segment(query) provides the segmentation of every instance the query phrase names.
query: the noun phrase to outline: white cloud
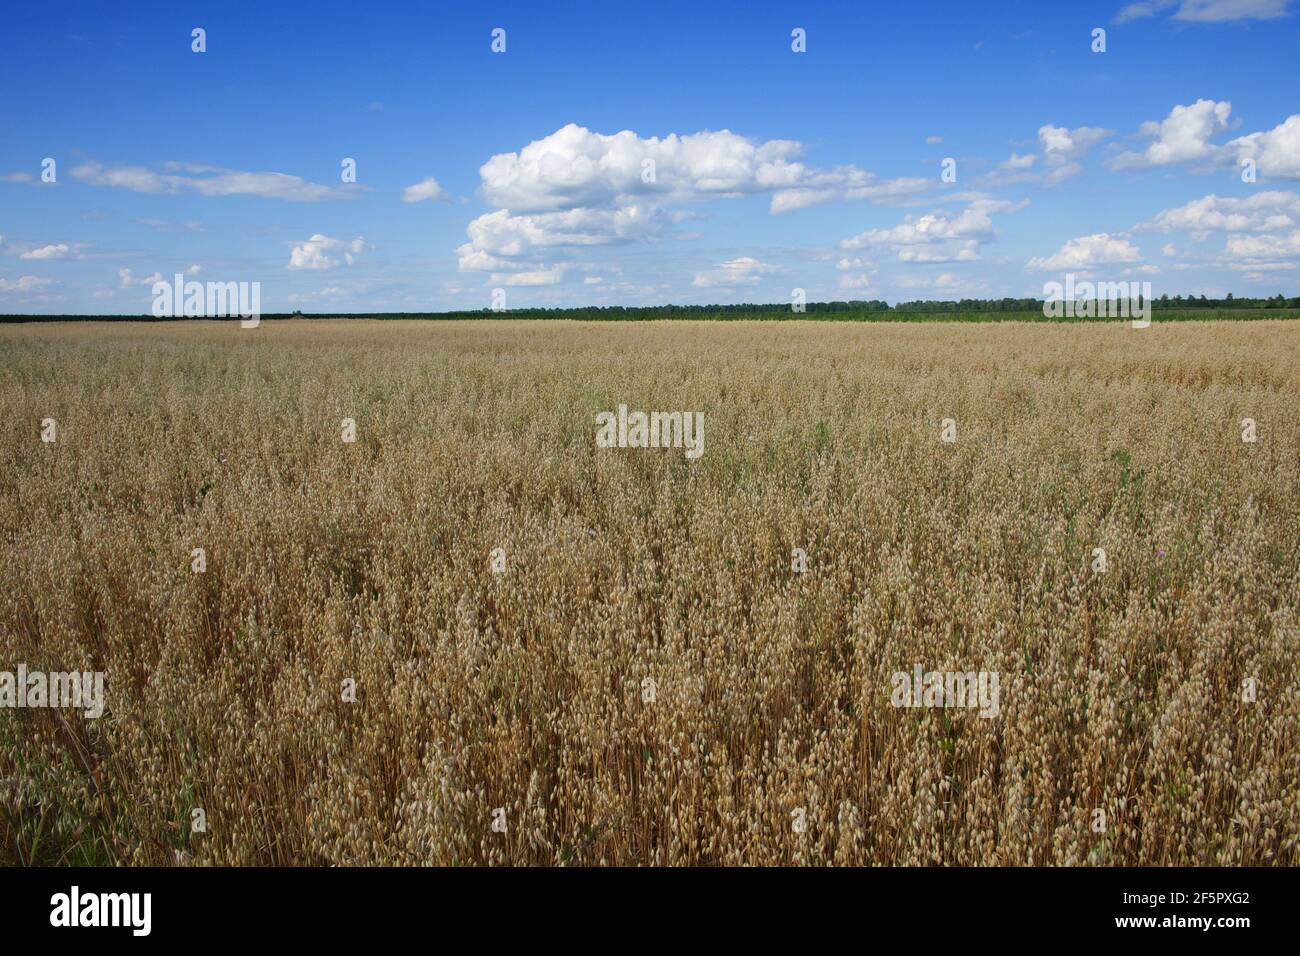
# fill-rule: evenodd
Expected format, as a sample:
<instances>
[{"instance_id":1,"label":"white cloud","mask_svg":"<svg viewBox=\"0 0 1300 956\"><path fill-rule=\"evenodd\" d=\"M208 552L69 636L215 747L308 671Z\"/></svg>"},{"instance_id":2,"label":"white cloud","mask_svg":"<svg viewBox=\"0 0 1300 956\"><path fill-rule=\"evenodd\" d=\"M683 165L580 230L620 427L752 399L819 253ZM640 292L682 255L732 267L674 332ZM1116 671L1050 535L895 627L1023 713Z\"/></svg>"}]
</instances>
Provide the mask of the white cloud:
<instances>
[{"instance_id":1,"label":"white cloud","mask_svg":"<svg viewBox=\"0 0 1300 956\"><path fill-rule=\"evenodd\" d=\"M164 173L139 166L106 167L96 161L89 161L74 168L71 173L73 177L91 185L123 188L142 193L169 194L190 191L206 196L248 195L271 199L307 202L353 197L354 193L346 189L313 183L296 176L275 172L246 172L193 163L169 162L163 164Z\"/></svg>"},{"instance_id":2,"label":"white cloud","mask_svg":"<svg viewBox=\"0 0 1300 956\"><path fill-rule=\"evenodd\" d=\"M1134 228L1163 232L1184 231L1195 241L1204 242L1213 233L1225 234L1224 248L1216 252L1197 256L1194 262L1176 263L1174 269L1217 267L1246 272L1290 270L1300 266L1300 195L1282 190L1270 190L1239 198L1209 195L1181 206L1162 211ZM1176 249L1170 243L1162 249L1167 256L1175 255Z\"/></svg>"},{"instance_id":3,"label":"white cloud","mask_svg":"<svg viewBox=\"0 0 1300 956\"><path fill-rule=\"evenodd\" d=\"M607 245L658 236L667 225L661 210L645 203L610 209L580 208L566 211L528 215L513 215L505 209L479 216L466 228L471 242L457 249L463 258L476 254L498 257L516 257L552 247Z\"/></svg>"},{"instance_id":4,"label":"white cloud","mask_svg":"<svg viewBox=\"0 0 1300 956\"><path fill-rule=\"evenodd\" d=\"M1046 124L1039 128L1037 135L1043 161L1041 173L1031 171L1041 156L1037 153L1020 154L1013 152L1009 158L1001 163L996 171L987 175L984 180L990 185L1004 185L1016 182L1040 182L1051 186L1082 172L1080 161L1095 145L1113 134L1113 130L1086 126L1070 128Z\"/></svg>"},{"instance_id":5,"label":"white cloud","mask_svg":"<svg viewBox=\"0 0 1300 956\"><path fill-rule=\"evenodd\" d=\"M21 253L18 258L25 260L61 260L75 257L72 247L65 243L47 245Z\"/></svg>"},{"instance_id":6,"label":"white cloud","mask_svg":"<svg viewBox=\"0 0 1300 956\"><path fill-rule=\"evenodd\" d=\"M1234 232L1273 232L1300 226L1300 195L1286 191L1272 190L1257 193L1244 198L1219 197L1212 194L1178 207L1164 210L1134 228L1166 232L1182 230L1201 238L1213 231Z\"/></svg>"},{"instance_id":7,"label":"white cloud","mask_svg":"<svg viewBox=\"0 0 1300 956\"><path fill-rule=\"evenodd\" d=\"M48 287L53 284L53 280L27 275L14 280L0 278L0 292L21 292L38 291Z\"/></svg>"},{"instance_id":8,"label":"white cloud","mask_svg":"<svg viewBox=\"0 0 1300 956\"><path fill-rule=\"evenodd\" d=\"M505 273L491 273L490 282L497 285L514 287L527 286L546 286L558 284L563 277L564 266L558 265L553 267L534 270Z\"/></svg>"},{"instance_id":9,"label":"white cloud","mask_svg":"<svg viewBox=\"0 0 1300 956\"><path fill-rule=\"evenodd\" d=\"M1300 178L1300 113L1291 116L1270 131L1254 133L1231 140L1226 145L1226 150L1233 154L1233 161L1239 165L1243 159L1250 158L1255 160L1259 174L1269 177L1286 178Z\"/></svg>"},{"instance_id":10,"label":"white cloud","mask_svg":"<svg viewBox=\"0 0 1300 956\"><path fill-rule=\"evenodd\" d=\"M1245 159L1254 159L1260 176L1286 179L1300 178L1300 114L1293 114L1270 130L1257 132L1235 138L1222 145L1211 143L1212 139L1227 130L1232 109L1231 102L1202 99L1188 106L1176 105L1166 119L1142 123L1139 133L1153 140L1143 152L1123 152L1110 160L1109 165L1116 170L1149 168L1183 162L1202 167L1238 165Z\"/></svg>"},{"instance_id":11,"label":"white cloud","mask_svg":"<svg viewBox=\"0 0 1300 956\"><path fill-rule=\"evenodd\" d=\"M776 271L774 267L752 257L744 256L722 263L715 269L696 272L692 283L693 287L708 288L733 288L756 285L762 281L762 276Z\"/></svg>"},{"instance_id":12,"label":"white cloud","mask_svg":"<svg viewBox=\"0 0 1300 956\"><path fill-rule=\"evenodd\" d=\"M336 268L342 264L338 256L349 266L353 264L357 255L365 248L364 238L359 237L349 242L319 234L315 234L309 240L294 245L287 268L302 270L326 270Z\"/></svg>"},{"instance_id":13,"label":"white cloud","mask_svg":"<svg viewBox=\"0 0 1300 956\"><path fill-rule=\"evenodd\" d=\"M152 275L141 278L136 278L130 268L123 268L118 270L119 282L119 287L123 289L129 288L133 286L152 286L155 282L164 281L160 272L155 271Z\"/></svg>"},{"instance_id":14,"label":"white cloud","mask_svg":"<svg viewBox=\"0 0 1300 956\"><path fill-rule=\"evenodd\" d=\"M779 140L757 143L726 130L643 138L628 129L613 135L599 134L572 123L516 152L494 155L480 169L484 199L517 215L581 208L625 205L631 197L652 197L662 201L691 201L808 187L865 186L874 180L870 173L848 166L825 171L814 170L797 161L804 148L798 142Z\"/></svg>"},{"instance_id":15,"label":"white cloud","mask_svg":"<svg viewBox=\"0 0 1300 956\"><path fill-rule=\"evenodd\" d=\"M839 287L843 290L864 290L870 287L872 280L870 276L866 274L859 273L857 274L843 274L839 276Z\"/></svg>"},{"instance_id":16,"label":"white cloud","mask_svg":"<svg viewBox=\"0 0 1300 956\"><path fill-rule=\"evenodd\" d=\"M936 276L926 275L910 275L898 277L893 284L898 288L909 290L922 290L932 296L949 300L961 297L971 297L988 296L991 291L987 283L978 279L969 278L946 272Z\"/></svg>"},{"instance_id":17,"label":"white cloud","mask_svg":"<svg viewBox=\"0 0 1300 956\"><path fill-rule=\"evenodd\" d=\"M431 200L437 201L446 198L443 190L434 177L430 177L403 189L401 198L404 203L416 203Z\"/></svg>"},{"instance_id":18,"label":"white cloud","mask_svg":"<svg viewBox=\"0 0 1300 956\"><path fill-rule=\"evenodd\" d=\"M1043 258L1036 257L1029 260L1027 268L1040 270L1081 269L1099 265L1142 262L1140 251L1127 239L1121 236L1101 233L1068 240L1058 252L1051 256Z\"/></svg>"},{"instance_id":19,"label":"white cloud","mask_svg":"<svg viewBox=\"0 0 1300 956\"><path fill-rule=\"evenodd\" d=\"M357 291L340 285L330 285L315 291L309 291L289 294L285 299L292 304L309 303L323 299L333 299L351 294Z\"/></svg>"},{"instance_id":20,"label":"white cloud","mask_svg":"<svg viewBox=\"0 0 1300 956\"><path fill-rule=\"evenodd\" d=\"M1142 0L1127 5L1116 15L1115 22L1122 23L1138 19L1151 17L1164 10L1179 6L1172 19L1196 22L1223 22L1250 19L1266 20L1286 15L1289 0L1180 0Z\"/></svg>"},{"instance_id":21,"label":"white cloud","mask_svg":"<svg viewBox=\"0 0 1300 956\"><path fill-rule=\"evenodd\" d=\"M1110 164L1113 169L1145 168L1183 162L1212 163L1219 160L1218 148L1208 142L1226 129L1232 106L1230 102L1201 99L1190 105L1176 105L1164 120L1144 122L1140 128L1141 135L1154 140L1142 153L1124 152L1115 157Z\"/></svg>"},{"instance_id":22,"label":"white cloud","mask_svg":"<svg viewBox=\"0 0 1300 956\"><path fill-rule=\"evenodd\" d=\"M859 200L864 199L880 202L914 196L933 189L933 181L917 177L907 177L883 181L852 166L809 175L805 185L777 191L771 198L770 211L775 214L788 212L835 200Z\"/></svg>"},{"instance_id":23,"label":"white cloud","mask_svg":"<svg viewBox=\"0 0 1300 956\"><path fill-rule=\"evenodd\" d=\"M596 133L573 123L515 152L494 155L480 169L481 195L498 209L478 217L467 226L469 241L457 249L461 271L505 271L534 269L542 258L561 256L575 248L654 240L665 234L682 214L665 211L664 205L768 194L770 213L782 213L837 199L865 199L884 202L935 188L932 180L915 178L885 180L851 165L818 170L801 162L802 144L785 140L755 142L727 130L644 138L629 130L610 135Z\"/></svg>"},{"instance_id":24,"label":"white cloud","mask_svg":"<svg viewBox=\"0 0 1300 956\"><path fill-rule=\"evenodd\" d=\"M1039 142L1049 162L1061 162L1076 159L1102 140L1113 134L1113 130L1083 126L1072 129L1046 124L1038 129Z\"/></svg>"},{"instance_id":25,"label":"white cloud","mask_svg":"<svg viewBox=\"0 0 1300 956\"><path fill-rule=\"evenodd\" d=\"M1052 185L1080 172L1079 162L1091 148L1113 134L1114 130L1084 126L1073 129L1046 124L1038 130L1038 136L1048 170L1047 182Z\"/></svg>"},{"instance_id":26,"label":"white cloud","mask_svg":"<svg viewBox=\"0 0 1300 956\"><path fill-rule=\"evenodd\" d=\"M926 136L925 143L928 145L937 145L943 142L943 137L935 135Z\"/></svg>"},{"instance_id":27,"label":"white cloud","mask_svg":"<svg viewBox=\"0 0 1300 956\"><path fill-rule=\"evenodd\" d=\"M1206 22L1220 22L1244 19L1257 19L1264 20L1277 18L1286 15L1289 0L1184 0L1173 19Z\"/></svg>"},{"instance_id":28,"label":"white cloud","mask_svg":"<svg viewBox=\"0 0 1300 956\"><path fill-rule=\"evenodd\" d=\"M1131 3L1122 8L1115 16L1114 22L1123 23L1138 19L1148 18L1153 16L1162 9L1172 6L1178 0L1142 0L1142 2Z\"/></svg>"},{"instance_id":29,"label":"white cloud","mask_svg":"<svg viewBox=\"0 0 1300 956\"><path fill-rule=\"evenodd\" d=\"M992 237L992 225L989 212L1008 208L1013 204L995 200L977 200L956 216L951 218L947 213L931 213L915 219L909 215L903 223L889 229L874 229L840 242L841 248L854 249L870 246L927 243L950 239L987 238Z\"/></svg>"},{"instance_id":30,"label":"white cloud","mask_svg":"<svg viewBox=\"0 0 1300 956\"><path fill-rule=\"evenodd\" d=\"M1300 259L1300 229L1285 235L1230 235L1225 243L1224 256L1229 266L1235 268L1272 269L1285 269L1296 268L1298 264L1295 260Z\"/></svg>"},{"instance_id":31,"label":"white cloud","mask_svg":"<svg viewBox=\"0 0 1300 956\"><path fill-rule=\"evenodd\" d=\"M906 246L898 250L898 258L900 262L905 262L922 264L976 261L980 259L978 240L962 240L942 246Z\"/></svg>"},{"instance_id":32,"label":"white cloud","mask_svg":"<svg viewBox=\"0 0 1300 956\"><path fill-rule=\"evenodd\" d=\"M955 217L941 211L916 218L909 216L900 224L888 229L872 229L839 242L842 249L885 248L894 251L900 261L921 263L973 261L979 258L978 246L995 238L991 213L1015 212L1026 204L986 198L976 198Z\"/></svg>"},{"instance_id":33,"label":"white cloud","mask_svg":"<svg viewBox=\"0 0 1300 956\"><path fill-rule=\"evenodd\" d=\"M1231 213L1228 221L1217 228L1226 233L1225 245L1216 263L1235 270L1288 270L1300 267L1300 228L1296 228L1298 208L1294 194L1281 193L1291 201L1279 200L1286 203L1287 211L1283 213L1255 208L1244 214L1252 218L1249 226L1241 229L1230 228L1241 224L1234 217L1241 213ZM1282 207L1274 205L1274 211ZM1284 225L1283 218L1288 220Z\"/></svg>"}]
</instances>

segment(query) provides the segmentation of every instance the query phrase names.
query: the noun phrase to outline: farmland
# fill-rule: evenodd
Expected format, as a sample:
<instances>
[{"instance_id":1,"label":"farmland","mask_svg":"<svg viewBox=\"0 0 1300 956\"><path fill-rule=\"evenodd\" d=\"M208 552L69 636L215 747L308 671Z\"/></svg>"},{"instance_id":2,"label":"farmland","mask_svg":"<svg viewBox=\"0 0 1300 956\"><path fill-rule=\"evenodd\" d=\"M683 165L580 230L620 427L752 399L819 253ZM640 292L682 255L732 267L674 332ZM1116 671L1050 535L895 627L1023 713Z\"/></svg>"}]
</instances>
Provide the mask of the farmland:
<instances>
[{"instance_id":1,"label":"farmland","mask_svg":"<svg viewBox=\"0 0 1300 956\"><path fill-rule=\"evenodd\" d=\"M107 707L97 720L57 708L0 708L0 862L122 864L859 864L1300 865L1300 324L1160 320L1148 329L1126 323L330 321L33 324L0 326L0 669L103 671ZM621 406L702 413L707 443L694 459L678 448L597 447L597 417ZM997 714L891 701L896 674L927 671L997 674Z\"/></svg>"}]
</instances>

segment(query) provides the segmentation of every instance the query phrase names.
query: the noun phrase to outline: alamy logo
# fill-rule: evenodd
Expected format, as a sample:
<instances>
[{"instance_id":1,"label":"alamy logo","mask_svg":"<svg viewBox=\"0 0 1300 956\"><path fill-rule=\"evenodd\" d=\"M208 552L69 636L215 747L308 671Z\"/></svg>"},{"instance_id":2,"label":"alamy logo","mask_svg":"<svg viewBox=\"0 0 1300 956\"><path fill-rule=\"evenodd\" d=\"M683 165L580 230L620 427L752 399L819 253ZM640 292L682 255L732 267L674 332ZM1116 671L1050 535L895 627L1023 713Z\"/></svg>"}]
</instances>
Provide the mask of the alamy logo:
<instances>
[{"instance_id":1,"label":"alamy logo","mask_svg":"<svg viewBox=\"0 0 1300 956\"><path fill-rule=\"evenodd\" d=\"M973 709L979 708L979 718L991 718L999 716L1000 681L998 672L923 672L922 665L916 664L912 673L901 671L893 673L891 703L894 707L961 707Z\"/></svg>"},{"instance_id":2,"label":"alamy logo","mask_svg":"<svg viewBox=\"0 0 1300 956\"><path fill-rule=\"evenodd\" d=\"M130 927L136 937L148 936L151 931L151 893L81 893L78 886L73 885L69 893L57 893L51 897L50 925L56 927Z\"/></svg>"},{"instance_id":3,"label":"alamy logo","mask_svg":"<svg viewBox=\"0 0 1300 956\"><path fill-rule=\"evenodd\" d=\"M1145 328L1151 324L1151 282L1122 281L1118 282L1093 282L1086 280L1076 283L1074 273L1066 273L1065 284L1049 280L1043 287L1043 315L1050 319L1073 318L1133 318L1133 328Z\"/></svg>"},{"instance_id":4,"label":"alamy logo","mask_svg":"<svg viewBox=\"0 0 1300 956\"><path fill-rule=\"evenodd\" d=\"M162 281L154 282L151 291L154 297L151 313L158 318L216 318L239 315L241 328L256 328L260 321L260 282L200 282L196 280L185 281L184 274L176 273L172 284Z\"/></svg>"},{"instance_id":5,"label":"alamy logo","mask_svg":"<svg viewBox=\"0 0 1300 956\"><path fill-rule=\"evenodd\" d=\"M19 708L69 708L84 709L84 718L97 719L104 712L104 674L100 672L52 672L28 671L25 664L20 663L16 672L0 671L0 707Z\"/></svg>"},{"instance_id":6,"label":"alamy logo","mask_svg":"<svg viewBox=\"0 0 1300 956\"><path fill-rule=\"evenodd\" d=\"M685 448L685 458L692 460L698 458L704 452L704 412L628 412L626 404L619 404L617 412L601 412L596 415L596 447L601 448Z\"/></svg>"}]
</instances>

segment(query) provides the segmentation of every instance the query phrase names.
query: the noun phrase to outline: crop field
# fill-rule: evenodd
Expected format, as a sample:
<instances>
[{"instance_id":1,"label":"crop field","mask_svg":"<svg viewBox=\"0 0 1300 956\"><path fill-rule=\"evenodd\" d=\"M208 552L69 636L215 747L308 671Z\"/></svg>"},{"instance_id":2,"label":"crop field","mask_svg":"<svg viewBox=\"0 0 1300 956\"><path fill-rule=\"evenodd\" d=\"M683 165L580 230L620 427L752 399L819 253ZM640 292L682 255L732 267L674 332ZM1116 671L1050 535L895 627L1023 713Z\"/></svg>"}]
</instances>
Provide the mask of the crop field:
<instances>
[{"instance_id":1,"label":"crop field","mask_svg":"<svg viewBox=\"0 0 1300 956\"><path fill-rule=\"evenodd\" d=\"M0 325L0 671L103 672L103 714L36 705L0 707L0 863L583 865L1300 865L1300 326L1293 322L1019 323L316 321ZM639 411L679 412L696 430L672 447L602 447L601 424ZM933 673L969 675L972 694L913 694Z\"/></svg>"}]
</instances>

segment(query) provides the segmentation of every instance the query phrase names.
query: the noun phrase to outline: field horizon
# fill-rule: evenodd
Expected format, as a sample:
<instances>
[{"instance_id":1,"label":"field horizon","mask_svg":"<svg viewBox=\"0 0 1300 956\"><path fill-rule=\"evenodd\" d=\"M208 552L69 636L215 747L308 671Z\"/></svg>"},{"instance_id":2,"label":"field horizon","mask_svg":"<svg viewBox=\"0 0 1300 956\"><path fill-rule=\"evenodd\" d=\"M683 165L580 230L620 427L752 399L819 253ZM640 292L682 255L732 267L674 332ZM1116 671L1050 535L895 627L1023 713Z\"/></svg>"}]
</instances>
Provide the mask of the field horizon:
<instances>
[{"instance_id":1,"label":"field horizon","mask_svg":"<svg viewBox=\"0 0 1300 956\"><path fill-rule=\"evenodd\" d=\"M781 322L954 323L1033 323L1037 324L1126 323L1132 319L1112 315L1050 317L1045 315L1041 304L1033 308L991 308L992 303L977 302L965 308L941 308L957 304L939 301L878 308L859 307L853 302L809 302L805 312L793 312L788 304L766 304L636 307L588 307L428 312L302 312L261 314L258 321L312 320L342 320L471 321L496 320L624 322L658 321ZM1152 301L1151 322L1300 320L1300 299L1279 308L1230 300L1189 307ZM72 322L142 322L146 323L203 322L238 323L239 316L156 317L145 314L48 314L0 313L0 324Z\"/></svg>"}]
</instances>

